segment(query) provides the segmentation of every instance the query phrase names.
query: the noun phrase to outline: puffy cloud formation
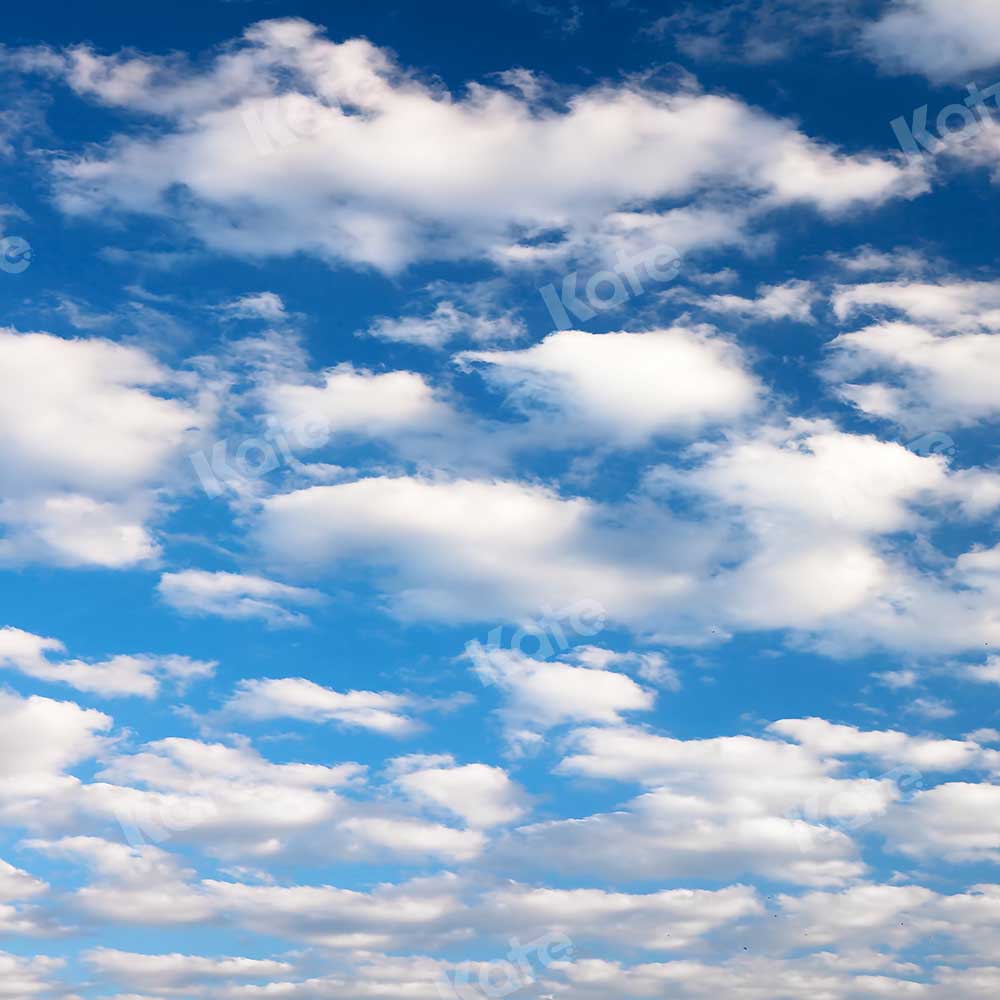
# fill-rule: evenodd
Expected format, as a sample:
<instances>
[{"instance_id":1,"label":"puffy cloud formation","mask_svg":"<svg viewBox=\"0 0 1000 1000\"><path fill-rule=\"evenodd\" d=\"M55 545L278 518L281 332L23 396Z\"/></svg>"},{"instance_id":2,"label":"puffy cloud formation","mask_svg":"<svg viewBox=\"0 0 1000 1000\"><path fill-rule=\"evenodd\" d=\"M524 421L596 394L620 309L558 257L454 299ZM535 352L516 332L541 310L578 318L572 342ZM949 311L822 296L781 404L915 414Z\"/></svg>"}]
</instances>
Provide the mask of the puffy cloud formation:
<instances>
[{"instance_id":1,"label":"puffy cloud formation","mask_svg":"<svg viewBox=\"0 0 1000 1000\"><path fill-rule=\"evenodd\" d=\"M182 688L194 680L212 677L217 663L194 660L185 656L119 655L102 662L63 659L53 662L49 654L65 653L65 647L57 640L34 635L16 628L0 628L0 668L13 669L29 677L55 684L66 684L80 691L108 697L137 696L151 699L158 694L164 681Z\"/></svg>"},{"instance_id":2,"label":"puffy cloud formation","mask_svg":"<svg viewBox=\"0 0 1000 1000\"><path fill-rule=\"evenodd\" d=\"M698 332L677 328L669 330L595 335L580 331L561 331L522 351L467 352L458 356L460 363L483 365L486 378L525 408L538 407L556 414L558 421L571 426L575 434L598 441L639 447L658 435L692 435L712 424L733 421L754 408L762 392L736 345Z\"/></svg>"},{"instance_id":3,"label":"puffy cloud formation","mask_svg":"<svg viewBox=\"0 0 1000 1000\"><path fill-rule=\"evenodd\" d=\"M1000 25L1000 12L990 0L974 0L958 5L945 0L892 0L882 17L865 28L865 43L886 70L903 73L920 73L935 83L964 82L969 74L1000 65L1000 45L996 40Z\"/></svg>"},{"instance_id":4,"label":"puffy cloud formation","mask_svg":"<svg viewBox=\"0 0 1000 1000\"><path fill-rule=\"evenodd\" d=\"M23 333L7 328L0 330L0 506L0 561L7 564L38 560L66 566L124 567L152 559L159 550L148 525L157 511L156 491L177 477L184 446L209 419L185 397L184 381L142 349L98 338L69 340L44 333Z\"/></svg>"},{"instance_id":5,"label":"puffy cloud formation","mask_svg":"<svg viewBox=\"0 0 1000 1000\"><path fill-rule=\"evenodd\" d=\"M704 213L724 191L747 197L752 213L800 203L831 214L924 190L920 169L870 155L847 155L740 101L687 88L664 92L632 81L594 85L558 107L533 84L516 88L470 83L460 95L423 81L366 39L331 42L310 22L289 19L260 22L204 65L135 54L102 55L89 49L21 51L19 65L58 76L81 97L107 106L151 115L160 127L149 137L121 135L103 149L62 161L57 168L58 200L65 211L86 216L106 210L181 218L198 238L216 250L254 257L308 252L328 261L346 261L395 271L418 259L478 257L517 259L521 237L563 228L574 242L622 229L618 213L669 198ZM742 240L740 217L719 213L715 234L706 226L694 242L723 243ZM660 242L683 244L685 221L668 213L660 218Z\"/></svg>"},{"instance_id":6,"label":"puffy cloud formation","mask_svg":"<svg viewBox=\"0 0 1000 1000\"><path fill-rule=\"evenodd\" d=\"M840 390L844 397L871 416L889 419L917 430L930 428L953 429L995 419L999 410L993 385L1000 370L1000 286L992 282L944 282L936 283L877 283L839 287L832 300L837 316L844 320L865 312L888 313L886 317L855 332L843 334L829 344L832 356L827 368L828 377L841 383ZM869 376L868 380L856 383L858 376Z\"/></svg>"}]
</instances>

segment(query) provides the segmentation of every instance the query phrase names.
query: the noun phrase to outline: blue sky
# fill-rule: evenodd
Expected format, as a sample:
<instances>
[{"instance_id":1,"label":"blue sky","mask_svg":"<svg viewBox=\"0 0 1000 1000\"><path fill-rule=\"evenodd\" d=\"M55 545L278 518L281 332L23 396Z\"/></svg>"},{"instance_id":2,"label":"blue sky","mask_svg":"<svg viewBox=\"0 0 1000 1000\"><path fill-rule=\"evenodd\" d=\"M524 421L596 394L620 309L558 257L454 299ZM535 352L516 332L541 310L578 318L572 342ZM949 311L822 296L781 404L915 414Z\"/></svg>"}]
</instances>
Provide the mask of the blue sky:
<instances>
[{"instance_id":1,"label":"blue sky","mask_svg":"<svg viewBox=\"0 0 1000 1000\"><path fill-rule=\"evenodd\" d=\"M139 1000L597 998L992 998L1000 987L999 537L1000 285L994 258L1000 11L991 0L748 0L731 4L493 2L482 4L215 3L156 11L133 5L21 5L5 13L0 66L0 916L0 998Z\"/></svg>"}]
</instances>

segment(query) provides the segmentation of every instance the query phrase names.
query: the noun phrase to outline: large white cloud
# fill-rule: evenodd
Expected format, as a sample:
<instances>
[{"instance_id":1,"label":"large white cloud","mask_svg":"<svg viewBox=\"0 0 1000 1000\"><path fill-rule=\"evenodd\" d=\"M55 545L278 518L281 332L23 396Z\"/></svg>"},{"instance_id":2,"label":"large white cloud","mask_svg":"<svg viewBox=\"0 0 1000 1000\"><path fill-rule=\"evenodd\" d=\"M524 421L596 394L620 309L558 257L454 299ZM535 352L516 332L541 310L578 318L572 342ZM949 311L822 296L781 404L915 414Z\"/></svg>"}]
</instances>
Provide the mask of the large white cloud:
<instances>
[{"instance_id":1,"label":"large white cloud","mask_svg":"<svg viewBox=\"0 0 1000 1000\"><path fill-rule=\"evenodd\" d=\"M1000 371L1000 287L996 282L943 282L935 283L875 283L839 287L831 299L838 318L844 320L864 313L891 314L857 331L840 335L829 345L832 355L825 372L846 399L872 416L890 419L918 431L944 431L995 419L1000 412L995 387Z\"/></svg>"},{"instance_id":2,"label":"large white cloud","mask_svg":"<svg viewBox=\"0 0 1000 1000\"><path fill-rule=\"evenodd\" d=\"M880 19L865 28L865 40L868 47L886 69L896 72L920 73L935 83L966 82L968 75L1000 64L1000 10L992 0L965 0L961 4L948 0L894 0Z\"/></svg>"},{"instance_id":3,"label":"large white cloud","mask_svg":"<svg viewBox=\"0 0 1000 1000\"><path fill-rule=\"evenodd\" d=\"M995 575L969 574L960 561L942 556L934 573L913 564L910 551L893 542L902 533L923 536L943 512L973 523L1000 507L1000 477L987 469L953 470L942 455L923 455L871 435L843 433L830 421L794 419L737 430L689 449L686 466L658 466L647 473L642 494L621 504L601 503L510 480L379 477L273 495L262 503L254 531L267 559L289 572L310 575L352 566L374 576L395 614L405 619L523 623L549 615L568 617L584 603L602 609L606 617L667 640L702 641L715 629L791 629L811 637L817 647L833 653L877 645L917 651L965 652L1000 639ZM930 610L947 606L945 623Z\"/></svg>"},{"instance_id":4,"label":"large white cloud","mask_svg":"<svg viewBox=\"0 0 1000 1000\"><path fill-rule=\"evenodd\" d=\"M349 434L362 437L396 436L408 431L443 429L454 419L449 406L437 398L433 389L422 375L404 371L375 373L344 364L324 373L319 385L279 382L265 390L265 405L282 430L296 440L324 442L332 435Z\"/></svg>"},{"instance_id":5,"label":"large white cloud","mask_svg":"<svg viewBox=\"0 0 1000 1000\"><path fill-rule=\"evenodd\" d=\"M656 563L649 545L641 555L635 535L612 524L599 505L584 499L564 499L546 488L510 481L436 480L413 477L375 477L338 485L315 487L269 498L264 504L257 532L266 552L274 561L317 571L342 561L359 560L384 570L396 612L403 616L450 620L516 620L536 614L550 603L558 611L586 602L603 606L612 615L638 614L688 586L684 573ZM622 551L636 554L631 564L621 560ZM666 558L666 541L660 549Z\"/></svg>"},{"instance_id":6,"label":"large white cloud","mask_svg":"<svg viewBox=\"0 0 1000 1000\"><path fill-rule=\"evenodd\" d=\"M465 650L474 671L484 684L496 686L505 698L501 712L508 740L520 751L537 742L540 735L549 729L566 724L595 723L617 724L623 721L624 714L651 710L655 704L656 694L622 673L597 667L580 666L565 662L536 660L516 650L485 647L474 641Z\"/></svg>"},{"instance_id":7,"label":"large white cloud","mask_svg":"<svg viewBox=\"0 0 1000 1000\"><path fill-rule=\"evenodd\" d=\"M118 136L102 150L61 161L57 169L59 201L68 212L89 214L109 209L180 217L211 247L254 257L307 251L330 261L345 260L395 270L417 259L493 255L504 258L521 235L564 228L577 240L611 227L613 213L669 198L709 208L724 192L739 193L758 211L801 202L831 214L924 189L920 169L864 154L848 155L808 138L792 125L729 97L712 96L687 87L665 93L633 81L593 86L556 107L531 86L499 88L473 83L456 96L395 64L387 53L362 38L333 44L304 20L263 21L203 68L150 56L102 56L79 46L64 53L30 50L14 54L20 65L58 74L81 96L115 107L159 115L165 126L157 137ZM723 242L739 239L739 214L730 216Z\"/></svg>"},{"instance_id":8,"label":"large white cloud","mask_svg":"<svg viewBox=\"0 0 1000 1000\"><path fill-rule=\"evenodd\" d=\"M487 380L510 395L511 400L527 409L554 410L558 416L555 431L608 443L638 446L659 435L691 435L712 424L731 423L754 409L763 392L737 345L702 331L675 328L637 333L620 332L596 335L580 331L560 331L525 350L467 352L458 356L459 362L482 364ZM546 430L544 417L536 434L544 438Z\"/></svg>"},{"instance_id":9,"label":"large white cloud","mask_svg":"<svg viewBox=\"0 0 1000 1000\"><path fill-rule=\"evenodd\" d=\"M65 565L123 567L152 558L158 550L147 525L156 512L156 490L175 479L184 444L208 424L208 415L188 400L189 385L142 349L98 338L70 340L43 333L23 333L0 328L0 484L5 498L0 502L0 524L6 529L0 541L0 561L7 563L38 560Z\"/></svg>"},{"instance_id":10,"label":"large white cloud","mask_svg":"<svg viewBox=\"0 0 1000 1000\"><path fill-rule=\"evenodd\" d=\"M394 782L406 796L459 817L471 828L484 829L513 822L525 813L525 795L503 769L482 764L456 765L453 759L437 757L426 758L415 755L392 762L399 773Z\"/></svg>"}]
</instances>

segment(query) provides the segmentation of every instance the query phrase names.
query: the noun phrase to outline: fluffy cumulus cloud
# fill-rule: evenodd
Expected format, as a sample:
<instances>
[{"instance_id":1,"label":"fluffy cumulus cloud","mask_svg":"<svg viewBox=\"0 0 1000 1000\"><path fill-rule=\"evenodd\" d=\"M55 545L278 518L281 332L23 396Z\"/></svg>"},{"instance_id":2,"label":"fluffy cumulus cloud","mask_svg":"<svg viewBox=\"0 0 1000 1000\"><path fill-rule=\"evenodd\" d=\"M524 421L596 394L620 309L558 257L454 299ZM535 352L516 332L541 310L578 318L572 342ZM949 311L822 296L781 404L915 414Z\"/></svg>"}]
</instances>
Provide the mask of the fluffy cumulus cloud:
<instances>
[{"instance_id":1,"label":"fluffy cumulus cloud","mask_svg":"<svg viewBox=\"0 0 1000 1000\"><path fill-rule=\"evenodd\" d=\"M810 635L827 651L864 645L970 651L997 639L994 574L973 571L973 553L938 560L931 573L885 542L894 534L925 535L928 511L947 513L975 525L1000 506L1000 480L991 469L953 469L935 446L922 453L869 434L845 433L830 421L797 419L731 429L725 437L691 447L687 466L665 465L647 470L643 494L614 505L510 480L374 477L274 495L261 503L254 530L264 556L283 570L307 577L346 571L373 576L397 616L410 620L524 622L549 609L559 620L586 606L600 610L605 618L667 634L704 634L712 628L791 629ZM951 623L942 629L928 612L947 605Z\"/></svg>"},{"instance_id":2,"label":"fluffy cumulus cloud","mask_svg":"<svg viewBox=\"0 0 1000 1000\"><path fill-rule=\"evenodd\" d=\"M963 82L972 74L1000 65L1000 46L997 42L997 34L1000 29L1000 11L991 0L972 0L958 5L945 0L892 0L880 19L865 28L865 41L869 49L887 70L900 73L919 73L936 83Z\"/></svg>"},{"instance_id":3,"label":"fluffy cumulus cloud","mask_svg":"<svg viewBox=\"0 0 1000 1000\"><path fill-rule=\"evenodd\" d=\"M355 369L349 365L343 365L325 373L320 385L275 384L267 392L267 408L281 428L295 439L322 443L334 434L349 434L364 437L392 436L410 430L441 428L453 418L449 407L435 397L434 391L421 375L403 371L376 373Z\"/></svg>"},{"instance_id":4,"label":"fluffy cumulus cloud","mask_svg":"<svg viewBox=\"0 0 1000 1000\"><path fill-rule=\"evenodd\" d=\"M382 569L396 612L403 617L474 620L528 617L550 602L559 610L589 603L619 614L641 610L686 586L683 574L638 553L638 539L612 523L600 506L583 498L563 498L547 488L517 482L476 480L445 481L413 477L374 477L343 484L310 488L269 498L263 505L257 530L261 545L270 558L283 563L318 571L334 563L364 561ZM615 557L615 548L636 551L637 561L628 566Z\"/></svg>"},{"instance_id":5,"label":"fluffy cumulus cloud","mask_svg":"<svg viewBox=\"0 0 1000 1000\"><path fill-rule=\"evenodd\" d=\"M972 650L977 644L995 642L997 623L991 604L992 577L983 578L972 588L964 585L961 559L941 560L943 571L931 575L880 542L894 533L922 534L926 509L950 510L974 523L997 507L996 481L993 472L951 471L944 455L919 454L871 435L847 434L824 422L793 420L788 426L758 428L752 437L735 436L723 444L698 448L699 464L690 469L662 468L651 473L650 484L657 494L679 490L700 498L704 512L743 524L746 532L733 541L743 558L726 560L729 565L704 588L718 620L742 627L798 629L813 634L827 651L872 643L912 649L926 641L943 650ZM939 601L964 622L961 628L942 627L927 616ZM966 628L972 628L978 639L971 641Z\"/></svg>"},{"instance_id":6,"label":"fluffy cumulus cloud","mask_svg":"<svg viewBox=\"0 0 1000 1000\"><path fill-rule=\"evenodd\" d=\"M875 417L890 419L916 429L954 429L997 418L998 409L994 387L1000 364L1000 287L995 282L877 283L841 287L832 298L837 317L845 320L867 312L889 314L855 332L842 334L830 344L831 355L826 374L839 383L839 390L854 406Z\"/></svg>"},{"instance_id":7,"label":"fluffy cumulus cloud","mask_svg":"<svg viewBox=\"0 0 1000 1000\"><path fill-rule=\"evenodd\" d=\"M502 714L509 739L517 746L529 746L537 741L539 733L560 725L588 722L619 723L625 713L648 711L655 703L655 694L624 674L612 670L557 661L548 662L534 659L516 650L485 648L475 641L465 651L474 671L486 685L495 685L505 698Z\"/></svg>"},{"instance_id":8,"label":"fluffy cumulus cloud","mask_svg":"<svg viewBox=\"0 0 1000 1000\"><path fill-rule=\"evenodd\" d=\"M189 399L183 380L142 349L97 338L70 340L44 333L24 333L8 328L0 330L0 508L0 560L7 564L38 560L66 566L124 567L152 559L159 549L149 527L157 511L157 493L176 476L185 445L208 420Z\"/></svg>"},{"instance_id":9,"label":"fluffy cumulus cloud","mask_svg":"<svg viewBox=\"0 0 1000 1000\"><path fill-rule=\"evenodd\" d=\"M131 751L122 746L90 780L67 779L49 788L48 835L21 841L21 851L82 868L82 885L62 896L61 911L84 924L181 928L219 922L288 942L288 950L251 953L128 951L100 944L81 955L91 977L136 996L191 992L220 1000L265 989L294 997L350 996L347 979L428 998L445 982L460 986L514 968L507 959L453 962L438 955L473 933L500 956L514 943L540 985L586 992L614 987L621 995L642 997L669 984L681 995L699 996L704 982L789 997L806 981L851 995L866 968L878 982L915 982L916 967L893 958L929 939L952 941L980 964L934 968L943 995L975 996L1000 935L1000 889L986 883L950 895L921 885L865 882L859 839L882 836L901 858L947 854L957 865L992 858L999 842L990 822L992 784L952 780L956 774L997 773L999 754L973 742L935 739L894 730L863 730L817 718L778 720L763 734L683 740L628 726L595 707L558 716L591 723L571 732L556 776L563 781L638 784L643 793L611 812L524 824L534 804L502 768L438 755L411 754L386 761L383 791L366 792L366 771L357 765L277 764L244 746L170 738ZM259 865L289 846L300 860L317 852L352 857L440 858L465 867L483 857L491 837L490 864L458 874L425 875L363 889L260 878ZM5 705L5 718L32 710L32 732L49 712L66 742L44 760L25 734L13 734L37 769L54 776L91 755L108 755L109 718L43 700ZM11 933L48 933L35 909L53 889L25 870L0 865L0 921ZM698 889L552 888L533 880L554 870L566 878L610 878L621 884L654 880L766 878L786 888L769 897L736 880ZM175 852L191 847L227 859L223 875L201 876ZM643 953L645 962L629 965L591 956L622 947ZM71 832L82 823L114 823L124 839ZM890 769L875 778L852 772L859 756ZM14 827L37 825L29 809L3 818ZM37 992L55 982L61 966L52 963ZM523 874L519 880L497 879L496 865ZM594 646L580 655L599 674L599 667ZM302 943L322 948L324 962L301 950ZM16 785L3 791L26 793L22 765ZM747 941L768 956L749 959ZM435 815L460 820L458 828L434 820Z\"/></svg>"},{"instance_id":10,"label":"fluffy cumulus cloud","mask_svg":"<svg viewBox=\"0 0 1000 1000\"><path fill-rule=\"evenodd\" d=\"M557 106L527 77L520 88L472 83L459 95L424 81L366 39L331 42L311 23L290 19L259 22L228 48L203 65L128 53L106 55L87 49L21 51L20 65L59 76L84 100L153 116L160 126L150 137L120 135L106 147L59 163L56 175L60 205L74 215L110 211L181 217L198 237L214 249L256 257L305 251L330 261L350 261L393 271L421 258L508 257L523 235L567 228L577 240L613 226L614 213L668 199L710 209L709 191L742 193L758 214L779 206L803 204L831 214L923 190L920 170L872 155L844 153L735 98L712 95L690 87L667 91L632 82L595 85ZM702 233L703 243L738 238L740 221L731 216L724 234Z\"/></svg>"},{"instance_id":11,"label":"fluffy cumulus cloud","mask_svg":"<svg viewBox=\"0 0 1000 1000\"><path fill-rule=\"evenodd\" d=\"M596 335L580 331L564 331L552 334L532 347L518 351L468 352L459 356L461 363L482 365L485 378L522 407L554 412L559 422L570 425L574 432L596 441L627 445L641 445L658 435L692 436L713 423L732 422L754 408L762 391L737 346L704 332L676 328L668 330Z\"/></svg>"},{"instance_id":12,"label":"fluffy cumulus cloud","mask_svg":"<svg viewBox=\"0 0 1000 1000\"><path fill-rule=\"evenodd\" d=\"M471 827L484 828L511 823L524 813L523 794L502 768L479 764L456 766L452 758L423 758L419 755L394 761L394 769L399 772L396 782L401 791L410 798L429 804L461 818Z\"/></svg>"}]
</instances>

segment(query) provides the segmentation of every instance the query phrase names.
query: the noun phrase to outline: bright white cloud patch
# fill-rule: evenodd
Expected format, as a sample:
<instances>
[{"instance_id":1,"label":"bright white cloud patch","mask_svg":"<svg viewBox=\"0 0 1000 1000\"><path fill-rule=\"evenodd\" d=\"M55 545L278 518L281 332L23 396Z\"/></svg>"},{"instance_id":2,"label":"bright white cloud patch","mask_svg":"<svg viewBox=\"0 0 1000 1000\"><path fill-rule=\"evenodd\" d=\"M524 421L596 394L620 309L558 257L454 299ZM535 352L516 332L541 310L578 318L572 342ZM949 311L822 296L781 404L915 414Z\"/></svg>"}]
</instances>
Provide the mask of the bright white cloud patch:
<instances>
[{"instance_id":1,"label":"bright white cloud patch","mask_svg":"<svg viewBox=\"0 0 1000 1000\"><path fill-rule=\"evenodd\" d=\"M403 434L409 431L446 426L453 419L449 407L435 397L432 387L418 374L400 371L381 374L354 369L351 365L342 365L324 374L321 386L278 384L267 391L267 406L279 426L296 439L323 443L333 434L349 434L373 438Z\"/></svg>"},{"instance_id":2,"label":"bright white cloud patch","mask_svg":"<svg viewBox=\"0 0 1000 1000\"><path fill-rule=\"evenodd\" d=\"M64 654L66 648L58 640L37 636L12 627L0 628L0 667L16 670L30 677L52 683L68 685L78 690L108 697L136 696L150 698L158 694L164 681L182 688L191 681L212 677L217 663L194 660L186 656L118 655L105 661L95 662L61 658L54 661L49 654Z\"/></svg>"},{"instance_id":3,"label":"bright white cloud patch","mask_svg":"<svg viewBox=\"0 0 1000 1000\"><path fill-rule=\"evenodd\" d=\"M993 282L928 284L879 283L839 288L832 301L837 317L845 319L867 312L902 314L905 319L886 318L855 332L840 335L829 345L832 352L826 376L838 383L841 394L864 412L906 425L915 430L957 428L996 418L998 411L996 383L1000 370L1000 286Z\"/></svg>"},{"instance_id":4,"label":"bright white cloud patch","mask_svg":"<svg viewBox=\"0 0 1000 1000\"><path fill-rule=\"evenodd\" d=\"M257 576L220 572L215 573L196 570L188 570L163 574L157 588L164 601L179 612L192 616L211 615L238 620L261 619L277 627L308 624L306 615L285 606L310 606L322 602L322 595L313 590L291 586Z\"/></svg>"},{"instance_id":5,"label":"bright white cloud patch","mask_svg":"<svg viewBox=\"0 0 1000 1000\"><path fill-rule=\"evenodd\" d=\"M738 100L684 89L664 93L632 82L590 88L572 96L561 109L519 90L474 83L456 97L423 82L366 39L330 42L309 22L288 19L261 22L201 69L180 61L128 54L104 56L85 49L23 55L21 63L61 76L80 96L117 108L152 113L166 125L160 136L122 136L107 148L60 163L57 172L60 205L69 213L86 215L105 210L181 217L211 248L256 257L305 251L331 261L345 260L395 271L416 259L507 255L520 233L565 227L577 237L612 226L615 212L669 198L711 207L707 189L742 193L756 210L801 203L831 214L923 190L920 170L870 155L847 155ZM728 223L728 242L742 227L735 216ZM183 187L188 201L173 197Z\"/></svg>"},{"instance_id":6,"label":"bright white cloud patch","mask_svg":"<svg viewBox=\"0 0 1000 1000\"><path fill-rule=\"evenodd\" d=\"M866 45L887 70L903 73L919 73L936 83L965 81L971 73L1000 65L1000 9L990 0L971 0L958 4L945 0L892 0L882 18L865 29Z\"/></svg>"},{"instance_id":7,"label":"bright white cloud patch","mask_svg":"<svg viewBox=\"0 0 1000 1000\"><path fill-rule=\"evenodd\" d=\"M525 409L555 410L559 420L572 428L572 432L597 441L637 446L658 435L691 435L714 423L731 422L755 408L762 391L737 346L705 332L676 328L642 333L616 333L597 335L579 331L556 332L535 346L519 351L468 352L459 356L459 362L483 364L485 377Z\"/></svg>"},{"instance_id":8,"label":"bright white cloud patch","mask_svg":"<svg viewBox=\"0 0 1000 1000\"><path fill-rule=\"evenodd\" d=\"M585 602L606 608L609 614L635 614L686 587L684 576L648 559L625 565L611 554L614 542L632 549L635 539L607 524L599 506L585 499L564 499L545 488L501 481L437 481L412 477L378 478L331 486L315 487L271 498L264 503L258 533L266 552L276 561L316 570L342 562L363 560L386 569L395 608L400 616L449 620L480 620L533 615L550 602L558 611Z\"/></svg>"},{"instance_id":9,"label":"bright white cloud patch","mask_svg":"<svg viewBox=\"0 0 1000 1000\"><path fill-rule=\"evenodd\" d=\"M551 728L569 723L595 722L613 724L623 722L623 713L651 710L655 703L655 694L623 674L598 667L580 667L561 662L543 662L512 650L483 648L479 643L471 643L465 651L474 671L484 684L495 685L506 698L502 711L510 740L516 745L535 742L533 735Z\"/></svg>"},{"instance_id":10,"label":"bright white cloud patch","mask_svg":"<svg viewBox=\"0 0 1000 1000\"><path fill-rule=\"evenodd\" d=\"M226 710L236 715L258 720L284 718L315 722L335 722L350 727L357 727L393 735L402 735L413 730L416 722L407 714L414 704L414 700L404 695L366 691L339 692L319 685L304 678L286 678L243 681L226 706Z\"/></svg>"},{"instance_id":11,"label":"bright white cloud patch","mask_svg":"<svg viewBox=\"0 0 1000 1000\"><path fill-rule=\"evenodd\" d=\"M180 378L143 350L96 338L69 340L43 333L20 333L9 328L0 330L0 512L0 562L13 563L36 560L64 565L122 567L151 558L158 551L147 524L156 510L154 489L168 481L186 443L208 419L183 398L166 398L165 393L186 394Z\"/></svg>"}]
</instances>

